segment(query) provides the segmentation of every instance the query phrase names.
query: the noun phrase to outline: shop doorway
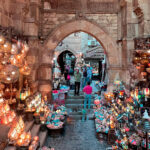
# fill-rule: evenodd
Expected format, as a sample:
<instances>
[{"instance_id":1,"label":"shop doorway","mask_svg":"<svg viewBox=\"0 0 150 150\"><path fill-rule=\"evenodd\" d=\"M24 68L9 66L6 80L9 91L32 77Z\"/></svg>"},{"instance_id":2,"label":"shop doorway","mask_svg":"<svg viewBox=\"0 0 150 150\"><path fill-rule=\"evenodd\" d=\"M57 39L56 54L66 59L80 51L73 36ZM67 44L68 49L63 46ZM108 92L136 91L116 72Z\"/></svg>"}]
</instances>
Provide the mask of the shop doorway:
<instances>
[{"instance_id":1,"label":"shop doorway","mask_svg":"<svg viewBox=\"0 0 150 150\"><path fill-rule=\"evenodd\" d=\"M61 74L64 74L64 71L67 69L68 70L70 75L73 75L74 73L74 69L76 61L76 58L74 54L68 50L63 51L58 57L57 60L58 65L60 66Z\"/></svg>"}]
</instances>

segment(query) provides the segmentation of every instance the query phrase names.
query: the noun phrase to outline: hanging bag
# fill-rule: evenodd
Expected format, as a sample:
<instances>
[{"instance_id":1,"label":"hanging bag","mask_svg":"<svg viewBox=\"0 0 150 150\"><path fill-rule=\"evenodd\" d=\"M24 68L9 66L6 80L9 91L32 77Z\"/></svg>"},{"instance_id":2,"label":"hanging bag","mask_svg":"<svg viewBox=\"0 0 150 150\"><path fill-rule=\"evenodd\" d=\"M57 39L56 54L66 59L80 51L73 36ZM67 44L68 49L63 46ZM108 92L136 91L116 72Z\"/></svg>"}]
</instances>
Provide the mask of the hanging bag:
<instances>
[{"instance_id":1,"label":"hanging bag","mask_svg":"<svg viewBox=\"0 0 150 150\"><path fill-rule=\"evenodd\" d=\"M70 80L70 75L67 75L67 80Z\"/></svg>"}]
</instances>

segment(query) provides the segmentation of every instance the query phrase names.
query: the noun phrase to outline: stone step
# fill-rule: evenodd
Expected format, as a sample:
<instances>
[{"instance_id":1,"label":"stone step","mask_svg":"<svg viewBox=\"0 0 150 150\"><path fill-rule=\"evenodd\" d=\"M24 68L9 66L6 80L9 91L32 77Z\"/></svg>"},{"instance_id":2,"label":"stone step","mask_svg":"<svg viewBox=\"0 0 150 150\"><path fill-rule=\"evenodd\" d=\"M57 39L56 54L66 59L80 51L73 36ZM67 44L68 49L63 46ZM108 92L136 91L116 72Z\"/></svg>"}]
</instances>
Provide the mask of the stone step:
<instances>
[{"instance_id":1,"label":"stone step","mask_svg":"<svg viewBox=\"0 0 150 150\"><path fill-rule=\"evenodd\" d=\"M67 109L68 108L75 109L80 110L78 109L83 109L84 108L84 104L66 104ZM93 108L94 104L91 104L91 108Z\"/></svg>"},{"instance_id":2,"label":"stone step","mask_svg":"<svg viewBox=\"0 0 150 150\"><path fill-rule=\"evenodd\" d=\"M82 115L69 115L69 117L73 120L82 120Z\"/></svg>"},{"instance_id":3,"label":"stone step","mask_svg":"<svg viewBox=\"0 0 150 150\"><path fill-rule=\"evenodd\" d=\"M77 111L75 112L70 112L69 115L82 115L82 111Z\"/></svg>"},{"instance_id":4,"label":"stone step","mask_svg":"<svg viewBox=\"0 0 150 150\"><path fill-rule=\"evenodd\" d=\"M65 104L83 104L84 103L84 99L66 99Z\"/></svg>"},{"instance_id":5,"label":"stone step","mask_svg":"<svg viewBox=\"0 0 150 150\"><path fill-rule=\"evenodd\" d=\"M69 117L73 120L82 120L83 115L69 115ZM92 114L89 115L88 113L86 116L85 114L85 120L93 120L94 119Z\"/></svg>"},{"instance_id":6,"label":"stone step","mask_svg":"<svg viewBox=\"0 0 150 150\"><path fill-rule=\"evenodd\" d=\"M77 96L72 95L68 95L67 98L68 99L84 99L84 96L82 94L81 96L79 95L80 96L76 95Z\"/></svg>"},{"instance_id":7,"label":"stone step","mask_svg":"<svg viewBox=\"0 0 150 150\"><path fill-rule=\"evenodd\" d=\"M16 150L18 149L14 146L8 146L3 150Z\"/></svg>"},{"instance_id":8,"label":"stone step","mask_svg":"<svg viewBox=\"0 0 150 150\"><path fill-rule=\"evenodd\" d=\"M30 131L34 124L34 120L32 121L26 121L25 124L25 132L26 132Z\"/></svg>"},{"instance_id":9,"label":"stone step","mask_svg":"<svg viewBox=\"0 0 150 150\"><path fill-rule=\"evenodd\" d=\"M43 147L45 143L48 133L47 129L46 131L40 131L39 136L40 147Z\"/></svg>"},{"instance_id":10,"label":"stone step","mask_svg":"<svg viewBox=\"0 0 150 150\"><path fill-rule=\"evenodd\" d=\"M84 104L84 99L66 99L65 104ZM94 103L94 99L93 100L92 98L91 103Z\"/></svg>"},{"instance_id":11,"label":"stone step","mask_svg":"<svg viewBox=\"0 0 150 150\"><path fill-rule=\"evenodd\" d=\"M42 125L39 124L34 124L34 125L31 130L31 135L33 139L34 136L38 136L40 130L40 126Z\"/></svg>"},{"instance_id":12,"label":"stone step","mask_svg":"<svg viewBox=\"0 0 150 150\"><path fill-rule=\"evenodd\" d=\"M70 90L69 93L70 94L74 95L74 90ZM84 92L80 91L80 94L84 94Z\"/></svg>"}]
</instances>

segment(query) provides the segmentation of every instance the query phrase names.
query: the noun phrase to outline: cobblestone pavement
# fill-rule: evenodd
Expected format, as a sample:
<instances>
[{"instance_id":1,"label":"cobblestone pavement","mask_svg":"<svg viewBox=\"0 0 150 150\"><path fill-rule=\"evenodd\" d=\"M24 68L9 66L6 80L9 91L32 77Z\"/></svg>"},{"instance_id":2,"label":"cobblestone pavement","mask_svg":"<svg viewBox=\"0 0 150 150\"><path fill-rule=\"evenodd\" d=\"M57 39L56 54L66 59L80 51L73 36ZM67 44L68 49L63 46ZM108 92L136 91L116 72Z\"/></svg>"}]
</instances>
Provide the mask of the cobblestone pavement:
<instances>
[{"instance_id":1,"label":"cobblestone pavement","mask_svg":"<svg viewBox=\"0 0 150 150\"><path fill-rule=\"evenodd\" d=\"M78 121L74 121L74 123L68 124L66 125L64 135L59 136L54 138L55 137L48 136L46 143L46 146L50 146L55 148L55 150L106 150L107 147L109 147L105 141L100 141L96 138L96 134L95 130L94 121L92 120L87 120L84 122L80 121L82 120L76 120Z\"/></svg>"}]
</instances>

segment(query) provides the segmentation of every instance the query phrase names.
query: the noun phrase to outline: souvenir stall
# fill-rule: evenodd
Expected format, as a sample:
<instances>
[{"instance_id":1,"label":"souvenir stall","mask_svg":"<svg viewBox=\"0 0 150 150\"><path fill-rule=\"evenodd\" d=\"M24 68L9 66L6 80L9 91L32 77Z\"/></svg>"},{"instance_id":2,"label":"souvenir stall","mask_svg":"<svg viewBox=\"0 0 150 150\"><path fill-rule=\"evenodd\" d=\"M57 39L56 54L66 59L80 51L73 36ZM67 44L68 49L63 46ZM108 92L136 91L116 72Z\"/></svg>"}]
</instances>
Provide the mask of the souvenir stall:
<instances>
[{"instance_id":1,"label":"souvenir stall","mask_svg":"<svg viewBox=\"0 0 150 150\"><path fill-rule=\"evenodd\" d=\"M6 148L21 150L37 150L38 148L43 146L42 141L45 141L47 135L47 131L42 131L44 125L46 130L46 123L49 116L51 112L49 108L53 106L48 106L47 101L47 97L42 97L40 92L33 93L31 90L30 85L28 81L28 74L29 76L32 68L28 65L26 56L29 49L28 45L25 41L17 40L12 39L12 40L8 39L2 35L0 35L0 128L4 131L0 135L0 150L4 150ZM62 109L59 110L62 111Z\"/></svg>"},{"instance_id":2,"label":"souvenir stall","mask_svg":"<svg viewBox=\"0 0 150 150\"><path fill-rule=\"evenodd\" d=\"M120 149L124 149L128 150L133 149L146 149L150 148L150 107L143 107L142 102L146 100L144 99L150 97L150 93L146 93L145 90L141 91L136 88L135 90L131 92L129 96L127 96L125 88L122 83L121 81L115 81L114 85L116 88L112 93L107 91L104 95L107 102L107 106L103 106L99 100L95 100L95 105L94 109L95 117L96 132L102 133L102 134L104 138L104 134L108 133L107 138L108 143L113 144L112 148L117 150Z\"/></svg>"}]
</instances>

